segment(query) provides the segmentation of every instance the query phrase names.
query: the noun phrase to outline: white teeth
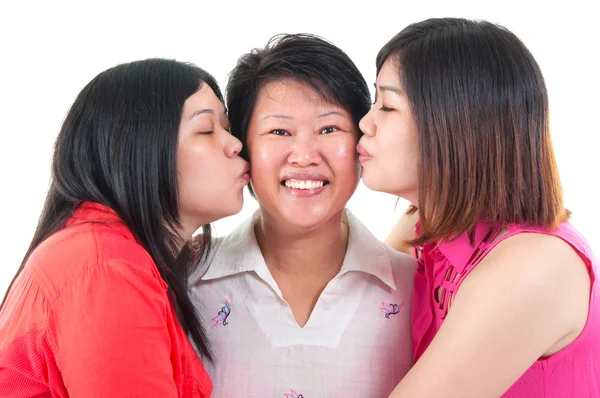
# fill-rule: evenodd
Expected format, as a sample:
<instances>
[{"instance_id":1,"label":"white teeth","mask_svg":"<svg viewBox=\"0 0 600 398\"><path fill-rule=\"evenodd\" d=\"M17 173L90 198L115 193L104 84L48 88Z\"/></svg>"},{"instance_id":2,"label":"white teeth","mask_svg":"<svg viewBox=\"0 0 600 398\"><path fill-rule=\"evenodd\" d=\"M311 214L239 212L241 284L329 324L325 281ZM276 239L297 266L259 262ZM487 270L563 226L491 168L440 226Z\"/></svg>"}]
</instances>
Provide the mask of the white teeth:
<instances>
[{"instance_id":1,"label":"white teeth","mask_svg":"<svg viewBox=\"0 0 600 398\"><path fill-rule=\"evenodd\" d=\"M304 180L285 180L285 186L289 188L307 190L315 189L320 188L324 186L324 181Z\"/></svg>"}]
</instances>

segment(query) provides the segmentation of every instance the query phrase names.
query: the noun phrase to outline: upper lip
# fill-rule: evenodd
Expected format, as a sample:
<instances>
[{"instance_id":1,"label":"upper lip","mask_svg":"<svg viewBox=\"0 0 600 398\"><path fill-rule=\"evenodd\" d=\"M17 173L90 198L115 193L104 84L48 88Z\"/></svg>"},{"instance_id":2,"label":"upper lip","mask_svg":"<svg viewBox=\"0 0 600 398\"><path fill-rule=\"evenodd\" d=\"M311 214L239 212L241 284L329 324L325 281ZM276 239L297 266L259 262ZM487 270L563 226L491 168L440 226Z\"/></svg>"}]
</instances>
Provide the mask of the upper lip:
<instances>
[{"instance_id":1,"label":"upper lip","mask_svg":"<svg viewBox=\"0 0 600 398\"><path fill-rule=\"evenodd\" d=\"M250 167L249 163L246 162L242 172L241 171L240 176L244 176L246 174L250 171Z\"/></svg>"},{"instance_id":2,"label":"upper lip","mask_svg":"<svg viewBox=\"0 0 600 398\"><path fill-rule=\"evenodd\" d=\"M359 155L368 156L370 157L371 155L364 147L359 144L357 146L357 153L358 151Z\"/></svg>"},{"instance_id":3,"label":"upper lip","mask_svg":"<svg viewBox=\"0 0 600 398\"><path fill-rule=\"evenodd\" d=\"M327 177L321 174L313 173L288 173L290 174L286 174L282 177L281 181L289 180L310 181L328 181Z\"/></svg>"}]
</instances>

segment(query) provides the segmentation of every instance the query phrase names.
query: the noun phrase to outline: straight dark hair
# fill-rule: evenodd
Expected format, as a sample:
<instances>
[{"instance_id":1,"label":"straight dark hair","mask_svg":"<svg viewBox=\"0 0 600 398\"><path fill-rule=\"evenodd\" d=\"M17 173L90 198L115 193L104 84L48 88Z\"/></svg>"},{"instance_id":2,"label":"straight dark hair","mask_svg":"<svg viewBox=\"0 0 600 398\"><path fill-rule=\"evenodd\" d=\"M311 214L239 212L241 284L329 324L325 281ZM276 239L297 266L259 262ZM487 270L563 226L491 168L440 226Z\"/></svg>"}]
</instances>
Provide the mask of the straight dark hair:
<instances>
[{"instance_id":1,"label":"straight dark hair","mask_svg":"<svg viewBox=\"0 0 600 398\"><path fill-rule=\"evenodd\" d=\"M472 233L477 222L486 220L500 227L513 223L553 228L569 218L569 212L564 208L562 190L554 155L549 128L548 95L540 68L532 55L518 37L505 28L489 22L454 18L435 18L409 25L389 41L379 52L376 62L378 74L386 60L391 59L397 67L401 85L408 100L417 129L420 155L419 174L419 213L422 234L409 243L414 245L428 242L450 240L466 232Z\"/></svg>"},{"instance_id":2,"label":"straight dark hair","mask_svg":"<svg viewBox=\"0 0 600 398\"><path fill-rule=\"evenodd\" d=\"M350 113L357 130L361 135L358 125L360 120L370 109L371 99L367 83L354 63L341 49L320 37L308 34L281 34L271 38L264 48L258 48L240 57L234 69L230 72L226 89L227 107L230 113L230 121L231 131L244 145L240 155L250 161L246 147L247 129L261 89L268 83L288 79L309 85L326 101L337 104Z\"/></svg>"},{"instance_id":3,"label":"straight dark hair","mask_svg":"<svg viewBox=\"0 0 600 398\"><path fill-rule=\"evenodd\" d=\"M65 119L56 141L52 163L51 183L35 234L11 286L22 270L32 252L51 235L60 230L83 202L97 202L114 210L151 256L168 287L180 324L205 359L212 361L211 350L201 323L188 295L187 282L192 269L190 258L196 250L174 231L180 230L176 160L179 128L185 101L206 83L223 103L223 97L216 82L211 75L194 65L165 59L148 59L119 65L102 72L87 84L77 97ZM200 255L206 255L210 249L211 225L204 225Z\"/></svg>"}]
</instances>

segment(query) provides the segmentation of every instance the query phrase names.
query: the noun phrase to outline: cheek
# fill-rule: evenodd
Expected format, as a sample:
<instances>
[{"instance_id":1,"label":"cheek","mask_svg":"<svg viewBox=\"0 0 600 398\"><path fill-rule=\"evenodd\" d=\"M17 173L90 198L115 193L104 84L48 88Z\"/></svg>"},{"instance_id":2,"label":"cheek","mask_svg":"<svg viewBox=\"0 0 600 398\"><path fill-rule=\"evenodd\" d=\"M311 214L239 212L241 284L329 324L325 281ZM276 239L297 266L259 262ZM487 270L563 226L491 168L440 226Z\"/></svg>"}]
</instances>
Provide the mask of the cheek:
<instances>
[{"instance_id":1,"label":"cheek","mask_svg":"<svg viewBox=\"0 0 600 398\"><path fill-rule=\"evenodd\" d=\"M272 166L280 163L281 159L281 151L279 151L271 145L262 145L261 147L257 146L255 150L250 152L250 156L253 167L264 169L272 169L271 165Z\"/></svg>"},{"instance_id":2,"label":"cheek","mask_svg":"<svg viewBox=\"0 0 600 398\"><path fill-rule=\"evenodd\" d=\"M416 147L412 130L401 124L396 124L396 128L383 128L378 130L376 138L377 144L377 156L382 166L387 169L391 169L404 168L411 163L416 155Z\"/></svg>"},{"instance_id":3,"label":"cheek","mask_svg":"<svg viewBox=\"0 0 600 398\"><path fill-rule=\"evenodd\" d=\"M216 183L216 180L220 179L219 170L223 169L217 166L218 159L208 151L201 147L195 147L189 146L184 150L178 151L178 178L182 192L198 190L198 187L206 186L206 184ZM208 171L212 168L217 173Z\"/></svg>"},{"instance_id":4,"label":"cheek","mask_svg":"<svg viewBox=\"0 0 600 398\"><path fill-rule=\"evenodd\" d=\"M331 140L323 150L323 152L328 154L328 162L333 171L337 173L343 172L347 178L358 179L358 172L360 168L358 161L358 155L356 151L356 146L358 142L358 137L343 137L343 139L335 140Z\"/></svg>"},{"instance_id":5,"label":"cheek","mask_svg":"<svg viewBox=\"0 0 600 398\"><path fill-rule=\"evenodd\" d=\"M253 186L260 190L262 184L265 182L272 184L273 179L278 179L281 164L285 161L285 148L280 144L272 142L257 142L248 146L248 152L250 157L251 169L251 174Z\"/></svg>"},{"instance_id":6,"label":"cheek","mask_svg":"<svg viewBox=\"0 0 600 398\"><path fill-rule=\"evenodd\" d=\"M416 170L418 166L418 160L419 154L418 149L417 136L415 130L412 128L408 127L402 132L402 136L400 138L402 142L398 145L403 145L403 150L402 152L405 166L410 172L412 174L416 173Z\"/></svg>"},{"instance_id":7,"label":"cheek","mask_svg":"<svg viewBox=\"0 0 600 398\"><path fill-rule=\"evenodd\" d=\"M339 158L349 159L350 157L355 162L357 158L356 147L358 140L356 139L344 139L335 146L335 156Z\"/></svg>"}]
</instances>

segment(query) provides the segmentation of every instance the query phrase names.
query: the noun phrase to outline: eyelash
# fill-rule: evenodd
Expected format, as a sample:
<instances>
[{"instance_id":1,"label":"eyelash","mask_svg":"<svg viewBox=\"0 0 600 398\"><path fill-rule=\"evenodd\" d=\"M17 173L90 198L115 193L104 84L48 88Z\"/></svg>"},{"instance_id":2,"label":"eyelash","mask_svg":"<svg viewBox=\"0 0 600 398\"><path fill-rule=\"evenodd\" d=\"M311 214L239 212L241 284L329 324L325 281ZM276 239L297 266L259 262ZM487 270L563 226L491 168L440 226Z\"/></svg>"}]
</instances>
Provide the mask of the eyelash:
<instances>
[{"instance_id":1,"label":"eyelash","mask_svg":"<svg viewBox=\"0 0 600 398\"><path fill-rule=\"evenodd\" d=\"M290 134L285 130L281 129L274 129L276 130L272 130L271 133L272 134L280 136L285 136ZM282 134L278 134L279 132L284 133Z\"/></svg>"},{"instance_id":2,"label":"eyelash","mask_svg":"<svg viewBox=\"0 0 600 398\"><path fill-rule=\"evenodd\" d=\"M330 134L335 132L339 130L339 128L335 126L328 126L321 129L320 134ZM271 135L272 134L280 136L286 136L290 135L288 131L281 129L276 129L271 131ZM328 132L326 133L322 133L326 130L332 130ZM284 134L279 134L279 133L283 133Z\"/></svg>"},{"instance_id":3,"label":"eyelash","mask_svg":"<svg viewBox=\"0 0 600 398\"><path fill-rule=\"evenodd\" d=\"M210 130L212 131L205 131L198 133L204 135L209 135L214 133L214 131ZM231 134L231 128L230 126L226 128L223 129L226 131L230 134Z\"/></svg>"},{"instance_id":4,"label":"eyelash","mask_svg":"<svg viewBox=\"0 0 600 398\"><path fill-rule=\"evenodd\" d=\"M390 112L394 110L395 109L389 108L387 107L382 104L382 106L378 109L381 111L386 112ZM374 102L373 101L372 106L376 105L377 101L377 97L375 97Z\"/></svg>"},{"instance_id":5,"label":"eyelash","mask_svg":"<svg viewBox=\"0 0 600 398\"><path fill-rule=\"evenodd\" d=\"M324 133L326 134L329 134L335 132L339 130L337 127L333 126L328 126L321 129L321 133L322 135L324 131L328 129L331 129L334 130L328 133Z\"/></svg>"}]
</instances>

